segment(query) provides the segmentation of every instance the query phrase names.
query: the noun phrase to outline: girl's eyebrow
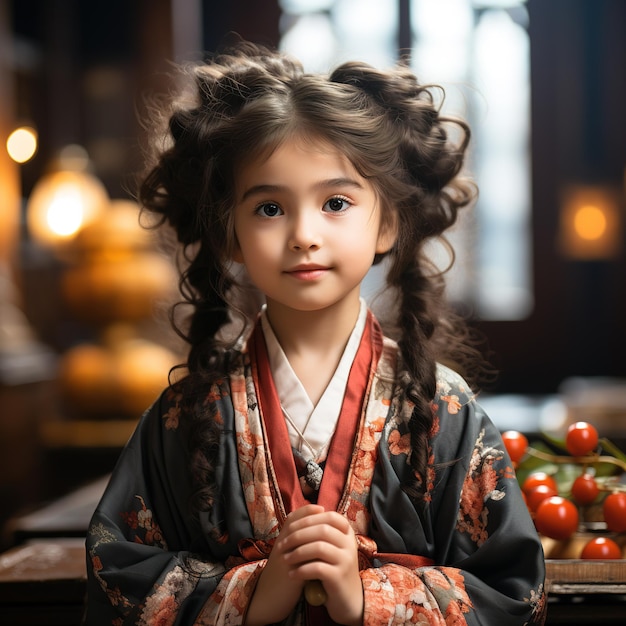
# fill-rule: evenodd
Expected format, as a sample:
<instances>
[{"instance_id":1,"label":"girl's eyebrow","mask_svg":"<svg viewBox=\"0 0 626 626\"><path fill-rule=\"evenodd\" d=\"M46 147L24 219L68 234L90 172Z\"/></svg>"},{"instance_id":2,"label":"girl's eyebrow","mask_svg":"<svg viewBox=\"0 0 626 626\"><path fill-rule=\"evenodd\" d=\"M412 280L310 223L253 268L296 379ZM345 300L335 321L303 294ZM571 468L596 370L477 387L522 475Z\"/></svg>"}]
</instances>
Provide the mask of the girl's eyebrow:
<instances>
[{"instance_id":1,"label":"girl's eyebrow","mask_svg":"<svg viewBox=\"0 0 626 626\"><path fill-rule=\"evenodd\" d=\"M341 177L318 181L313 185L313 189L322 189L338 187L351 187L357 190L363 190L364 188L360 182L352 178ZM289 187L284 185L261 184L250 187L242 195L241 200L242 202L251 196L272 193L276 193L289 191Z\"/></svg>"}]
</instances>

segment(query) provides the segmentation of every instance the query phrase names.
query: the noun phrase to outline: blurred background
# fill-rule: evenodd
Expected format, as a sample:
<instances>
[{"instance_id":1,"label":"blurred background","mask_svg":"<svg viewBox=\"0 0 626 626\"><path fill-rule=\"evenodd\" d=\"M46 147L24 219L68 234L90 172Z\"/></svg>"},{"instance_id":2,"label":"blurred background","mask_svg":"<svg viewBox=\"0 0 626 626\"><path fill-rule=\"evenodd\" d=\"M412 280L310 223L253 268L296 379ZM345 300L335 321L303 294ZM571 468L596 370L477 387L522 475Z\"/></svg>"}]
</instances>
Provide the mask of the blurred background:
<instances>
[{"instance_id":1,"label":"blurred background","mask_svg":"<svg viewBox=\"0 0 626 626\"><path fill-rule=\"evenodd\" d=\"M140 227L133 197L137 174L141 172L146 98L172 89L167 73L172 63L199 59L235 34L295 53L309 70L326 70L343 59L358 58L383 68L406 54L420 80L445 86L444 110L468 118L474 133L469 168L481 188L477 207L452 233L458 261L450 278L449 296L486 338L489 356L499 375L482 397L496 424L531 432L554 429L582 415L614 439L626 438L626 182L626 2L619 0L203 0L4 0L0 1L0 423L0 521L6 546L28 531L28 512L107 475L140 415L167 383L168 368L181 360L184 349L168 326L166 309L177 289L172 263L149 232Z\"/></svg>"}]
</instances>

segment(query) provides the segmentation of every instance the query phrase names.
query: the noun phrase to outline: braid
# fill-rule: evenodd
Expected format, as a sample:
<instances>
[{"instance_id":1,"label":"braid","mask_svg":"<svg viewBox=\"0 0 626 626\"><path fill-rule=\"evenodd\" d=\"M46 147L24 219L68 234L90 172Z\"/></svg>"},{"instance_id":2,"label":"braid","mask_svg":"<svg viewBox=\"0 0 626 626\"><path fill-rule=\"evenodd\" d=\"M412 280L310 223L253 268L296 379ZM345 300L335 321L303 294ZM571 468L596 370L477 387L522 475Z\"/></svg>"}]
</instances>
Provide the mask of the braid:
<instances>
[{"instance_id":1,"label":"braid","mask_svg":"<svg viewBox=\"0 0 626 626\"><path fill-rule=\"evenodd\" d=\"M398 340L398 345L401 352L404 373L399 380L406 381L404 392L408 401L414 406L408 425L411 438L411 448L410 463L414 473L414 480L403 486L408 494L418 498L426 489L426 484L429 450L428 438L432 430L434 417L432 409L432 402L436 393L436 367L437 355L434 342L434 335L437 329L437 320L434 316L432 301L440 295L436 292L431 278L424 275L419 263L413 258L407 260L406 269L395 279L395 284L401 296L397 323L402 330Z\"/></svg>"}]
</instances>

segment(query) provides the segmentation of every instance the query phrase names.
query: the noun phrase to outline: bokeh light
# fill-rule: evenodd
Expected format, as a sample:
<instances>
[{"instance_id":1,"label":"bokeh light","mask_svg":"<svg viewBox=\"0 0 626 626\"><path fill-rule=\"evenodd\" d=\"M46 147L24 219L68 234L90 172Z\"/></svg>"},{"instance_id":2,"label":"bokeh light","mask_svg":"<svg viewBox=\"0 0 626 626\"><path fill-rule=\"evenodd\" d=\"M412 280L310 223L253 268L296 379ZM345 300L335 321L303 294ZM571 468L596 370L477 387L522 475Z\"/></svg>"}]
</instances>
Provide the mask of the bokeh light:
<instances>
[{"instance_id":1,"label":"bokeh light","mask_svg":"<svg viewBox=\"0 0 626 626\"><path fill-rule=\"evenodd\" d=\"M579 208L576 213L574 219L574 227L579 237L586 240L595 240L599 239L604 235L607 225L607 220L605 214L599 207L592 205L584 205Z\"/></svg>"},{"instance_id":2,"label":"bokeh light","mask_svg":"<svg viewBox=\"0 0 626 626\"><path fill-rule=\"evenodd\" d=\"M16 129L9 135L6 144L8 154L14 161L21 164L30 160L36 153L38 145L38 138L37 133L33 128L24 126Z\"/></svg>"},{"instance_id":3,"label":"bokeh light","mask_svg":"<svg viewBox=\"0 0 626 626\"><path fill-rule=\"evenodd\" d=\"M84 227L95 219L107 206L109 198L104 186L96 177L85 171L62 170L46 174L36 185L29 200L27 212L27 221L30 234L40 244L54 246L70 240Z\"/></svg>"}]
</instances>

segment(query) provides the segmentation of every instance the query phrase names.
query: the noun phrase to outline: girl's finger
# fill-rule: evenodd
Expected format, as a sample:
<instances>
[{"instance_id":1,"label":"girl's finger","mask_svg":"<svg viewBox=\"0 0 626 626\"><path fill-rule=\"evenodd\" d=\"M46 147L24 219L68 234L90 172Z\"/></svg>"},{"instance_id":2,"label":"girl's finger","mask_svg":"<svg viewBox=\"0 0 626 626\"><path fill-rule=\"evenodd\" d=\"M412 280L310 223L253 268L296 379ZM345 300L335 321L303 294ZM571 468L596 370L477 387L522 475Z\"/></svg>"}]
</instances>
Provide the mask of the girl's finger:
<instances>
[{"instance_id":1,"label":"girl's finger","mask_svg":"<svg viewBox=\"0 0 626 626\"><path fill-rule=\"evenodd\" d=\"M288 535L284 536L279 539L280 544L279 549L286 554L305 546L319 546L326 544L335 549L356 549L356 543L351 532L344 532L334 526L327 524L317 524L302 528L298 528L290 531Z\"/></svg>"},{"instance_id":2,"label":"girl's finger","mask_svg":"<svg viewBox=\"0 0 626 626\"><path fill-rule=\"evenodd\" d=\"M322 506L313 504L308 504L304 506L294 510L287 516L285 524L290 526L302 519L308 518L308 517L321 514L325 512L325 510Z\"/></svg>"},{"instance_id":3,"label":"girl's finger","mask_svg":"<svg viewBox=\"0 0 626 626\"><path fill-rule=\"evenodd\" d=\"M289 525L291 532L302 529L322 525L326 525L331 526L342 532L346 533L350 533L350 524L345 518L335 511L326 511L321 507L315 506L316 510L311 509L307 506L297 510L304 513L290 519ZM308 509L306 513L303 512L304 509Z\"/></svg>"}]
</instances>

